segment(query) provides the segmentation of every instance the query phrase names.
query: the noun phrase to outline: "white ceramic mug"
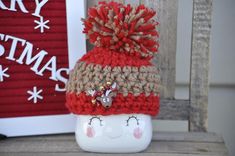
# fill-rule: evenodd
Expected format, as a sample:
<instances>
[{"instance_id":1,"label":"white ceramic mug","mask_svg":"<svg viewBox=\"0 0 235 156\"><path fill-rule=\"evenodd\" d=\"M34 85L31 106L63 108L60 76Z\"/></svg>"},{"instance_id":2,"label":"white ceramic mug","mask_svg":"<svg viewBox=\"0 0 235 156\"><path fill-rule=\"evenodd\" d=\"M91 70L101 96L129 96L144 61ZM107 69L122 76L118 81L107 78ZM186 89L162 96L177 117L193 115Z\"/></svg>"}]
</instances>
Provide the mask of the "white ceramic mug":
<instances>
[{"instance_id":1,"label":"white ceramic mug","mask_svg":"<svg viewBox=\"0 0 235 156\"><path fill-rule=\"evenodd\" d=\"M75 132L76 136L76 140L78 144L83 150L93 152L121 153L125 153L138 152L142 151L146 149L150 143L152 138L152 124L150 115L138 114L123 114L119 115L111 115L105 116L97 115L99 116L85 115L77 115L77 123Z\"/></svg>"}]
</instances>

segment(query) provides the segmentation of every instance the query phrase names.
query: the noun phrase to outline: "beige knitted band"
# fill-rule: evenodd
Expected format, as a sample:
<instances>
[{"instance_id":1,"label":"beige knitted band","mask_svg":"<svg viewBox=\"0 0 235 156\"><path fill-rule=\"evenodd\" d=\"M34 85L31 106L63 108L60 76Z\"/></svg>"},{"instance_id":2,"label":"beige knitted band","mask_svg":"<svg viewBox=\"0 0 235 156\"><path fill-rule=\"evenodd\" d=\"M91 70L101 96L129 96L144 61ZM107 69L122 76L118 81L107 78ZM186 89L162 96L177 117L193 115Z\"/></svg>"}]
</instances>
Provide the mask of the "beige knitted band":
<instances>
[{"instance_id":1,"label":"beige knitted band","mask_svg":"<svg viewBox=\"0 0 235 156\"><path fill-rule=\"evenodd\" d=\"M101 86L106 82L110 81L111 82L116 82L118 85L118 92L126 96L130 93L136 96L144 92L146 96L149 96L151 92L158 96L159 90L159 81L160 83L159 71L156 67L152 66L143 66L139 67L127 66L123 67L117 66L113 67L109 66L102 67L101 65L92 64L88 64L84 62L77 62L74 68L70 73L69 80L67 84L67 92L75 92L78 94L82 92L85 92L91 89L95 89Z\"/></svg>"}]
</instances>

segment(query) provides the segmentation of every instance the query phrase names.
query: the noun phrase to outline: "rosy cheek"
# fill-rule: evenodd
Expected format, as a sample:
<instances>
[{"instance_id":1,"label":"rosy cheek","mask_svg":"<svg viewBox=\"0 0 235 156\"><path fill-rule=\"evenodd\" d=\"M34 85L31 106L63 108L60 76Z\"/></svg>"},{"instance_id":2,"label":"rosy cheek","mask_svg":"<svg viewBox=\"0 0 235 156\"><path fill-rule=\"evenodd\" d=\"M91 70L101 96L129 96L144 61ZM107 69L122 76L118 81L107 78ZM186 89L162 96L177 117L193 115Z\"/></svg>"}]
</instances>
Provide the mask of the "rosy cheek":
<instances>
[{"instance_id":1,"label":"rosy cheek","mask_svg":"<svg viewBox=\"0 0 235 156\"><path fill-rule=\"evenodd\" d=\"M133 134L136 139L140 139L142 136L142 130L138 127L134 129Z\"/></svg>"},{"instance_id":2,"label":"rosy cheek","mask_svg":"<svg viewBox=\"0 0 235 156\"><path fill-rule=\"evenodd\" d=\"M95 133L94 128L92 127L87 127L86 135L89 137L94 137Z\"/></svg>"}]
</instances>

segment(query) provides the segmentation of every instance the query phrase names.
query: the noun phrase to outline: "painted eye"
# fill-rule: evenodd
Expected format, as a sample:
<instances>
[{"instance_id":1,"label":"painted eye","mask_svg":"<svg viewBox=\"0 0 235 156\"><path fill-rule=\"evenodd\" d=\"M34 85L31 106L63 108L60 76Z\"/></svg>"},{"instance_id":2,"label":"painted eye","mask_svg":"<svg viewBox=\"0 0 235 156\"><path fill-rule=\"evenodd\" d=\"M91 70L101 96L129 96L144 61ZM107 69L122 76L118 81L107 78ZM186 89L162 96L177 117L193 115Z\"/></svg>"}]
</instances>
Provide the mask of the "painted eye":
<instances>
[{"instance_id":1,"label":"painted eye","mask_svg":"<svg viewBox=\"0 0 235 156\"><path fill-rule=\"evenodd\" d=\"M126 126L129 126L129 122L132 120L135 120L137 125L139 125L139 119L135 116L131 116L125 121L127 121Z\"/></svg>"},{"instance_id":2,"label":"painted eye","mask_svg":"<svg viewBox=\"0 0 235 156\"><path fill-rule=\"evenodd\" d=\"M92 122L98 121L101 127L102 125L103 127L101 118L97 116L94 116L89 119L89 123L87 124L92 125Z\"/></svg>"},{"instance_id":3,"label":"painted eye","mask_svg":"<svg viewBox=\"0 0 235 156\"><path fill-rule=\"evenodd\" d=\"M107 102L111 101L108 99L110 98L105 99L107 100Z\"/></svg>"},{"instance_id":4,"label":"painted eye","mask_svg":"<svg viewBox=\"0 0 235 156\"><path fill-rule=\"evenodd\" d=\"M106 103L106 99L104 97L103 102Z\"/></svg>"}]
</instances>

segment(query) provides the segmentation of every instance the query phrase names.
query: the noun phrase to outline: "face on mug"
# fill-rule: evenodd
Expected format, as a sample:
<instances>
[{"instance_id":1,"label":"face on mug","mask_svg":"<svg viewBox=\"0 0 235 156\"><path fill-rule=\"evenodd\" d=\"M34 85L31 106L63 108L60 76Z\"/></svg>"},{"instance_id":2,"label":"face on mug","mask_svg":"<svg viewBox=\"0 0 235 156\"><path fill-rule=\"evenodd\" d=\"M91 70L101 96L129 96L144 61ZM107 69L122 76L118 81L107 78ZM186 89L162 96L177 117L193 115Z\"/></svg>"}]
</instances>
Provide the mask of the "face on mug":
<instances>
[{"instance_id":1,"label":"face on mug","mask_svg":"<svg viewBox=\"0 0 235 156\"><path fill-rule=\"evenodd\" d=\"M76 131L75 130L76 135L76 139L79 145L82 149L87 151L102 152L137 152L146 149L150 142L152 137L152 127L151 118L149 115L139 114L123 114L119 115L114 115L104 116L78 115Z\"/></svg>"}]
</instances>

